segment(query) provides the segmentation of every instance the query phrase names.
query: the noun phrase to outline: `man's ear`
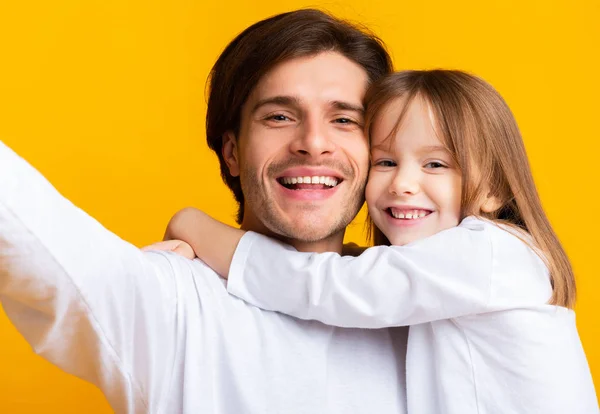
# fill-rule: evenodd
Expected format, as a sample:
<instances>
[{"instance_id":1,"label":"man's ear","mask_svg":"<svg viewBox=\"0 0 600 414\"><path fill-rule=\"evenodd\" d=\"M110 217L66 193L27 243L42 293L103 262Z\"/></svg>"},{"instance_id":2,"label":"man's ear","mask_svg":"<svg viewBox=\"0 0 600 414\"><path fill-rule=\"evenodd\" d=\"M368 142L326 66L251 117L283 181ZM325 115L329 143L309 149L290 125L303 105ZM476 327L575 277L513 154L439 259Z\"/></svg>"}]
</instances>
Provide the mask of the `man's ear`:
<instances>
[{"instance_id":1,"label":"man's ear","mask_svg":"<svg viewBox=\"0 0 600 414\"><path fill-rule=\"evenodd\" d=\"M481 206L480 210L486 213L491 213L497 210L502 207L502 203L503 204L499 198L491 194L488 194L487 198L486 198Z\"/></svg>"},{"instance_id":2,"label":"man's ear","mask_svg":"<svg viewBox=\"0 0 600 414\"><path fill-rule=\"evenodd\" d=\"M227 131L222 138L223 142L222 149L222 155L229 169L230 174L234 177L240 176L240 170L238 154L238 149L236 137L232 131Z\"/></svg>"}]
</instances>

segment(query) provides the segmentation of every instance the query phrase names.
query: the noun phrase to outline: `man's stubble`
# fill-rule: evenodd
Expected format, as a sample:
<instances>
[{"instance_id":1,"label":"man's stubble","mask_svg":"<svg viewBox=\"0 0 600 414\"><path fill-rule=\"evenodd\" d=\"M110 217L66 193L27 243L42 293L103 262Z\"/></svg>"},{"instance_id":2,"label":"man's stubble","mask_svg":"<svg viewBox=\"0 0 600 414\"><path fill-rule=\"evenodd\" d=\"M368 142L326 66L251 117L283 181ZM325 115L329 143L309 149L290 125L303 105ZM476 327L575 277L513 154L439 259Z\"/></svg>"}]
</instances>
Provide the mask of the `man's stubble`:
<instances>
[{"instance_id":1,"label":"man's stubble","mask_svg":"<svg viewBox=\"0 0 600 414\"><path fill-rule=\"evenodd\" d=\"M245 214L251 212L267 229L280 238L299 241L306 243L312 243L324 240L343 231L358 213L364 202L364 192L366 184L366 177L360 177L361 183L353 191L349 189L345 200L338 205L334 217L323 217L322 207L308 204L300 209L301 220L286 220L278 210L276 202L267 196L267 190L259 176L257 169L250 166L242 166L240 173L240 179L245 201ZM267 176L274 181L284 170L297 166L307 166L306 162L290 160L282 163L272 164L268 167ZM329 162L311 166L326 167L343 173L345 181L355 183L355 172L345 164L338 162Z\"/></svg>"}]
</instances>

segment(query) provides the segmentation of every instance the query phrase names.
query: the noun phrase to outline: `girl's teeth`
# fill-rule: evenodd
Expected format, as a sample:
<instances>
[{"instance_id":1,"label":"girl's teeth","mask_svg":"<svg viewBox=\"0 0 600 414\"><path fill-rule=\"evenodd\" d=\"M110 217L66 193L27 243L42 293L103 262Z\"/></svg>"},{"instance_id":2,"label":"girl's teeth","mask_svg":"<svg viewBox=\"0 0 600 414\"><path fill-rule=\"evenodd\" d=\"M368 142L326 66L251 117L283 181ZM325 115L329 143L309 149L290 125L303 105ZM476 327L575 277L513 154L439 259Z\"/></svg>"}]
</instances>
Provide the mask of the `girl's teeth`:
<instances>
[{"instance_id":1,"label":"girl's teeth","mask_svg":"<svg viewBox=\"0 0 600 414\"><path fill-rule=\"evenodd\" d=\"M392 216L397 219L415 220L416 219L422 218L428 215L428 212L425 210L409 210L404 212L400 212L396 210L392 209L390 209Z\"/></svg>"}]
</instances>

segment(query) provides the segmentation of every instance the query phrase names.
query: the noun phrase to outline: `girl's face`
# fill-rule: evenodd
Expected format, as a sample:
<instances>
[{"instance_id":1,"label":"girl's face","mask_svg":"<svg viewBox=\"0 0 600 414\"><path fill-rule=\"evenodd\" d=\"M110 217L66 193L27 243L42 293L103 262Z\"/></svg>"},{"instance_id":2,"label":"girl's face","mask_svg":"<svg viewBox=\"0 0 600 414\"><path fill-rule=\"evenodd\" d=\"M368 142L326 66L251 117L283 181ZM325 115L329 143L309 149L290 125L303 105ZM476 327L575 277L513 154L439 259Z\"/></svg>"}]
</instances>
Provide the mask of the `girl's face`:
<instances>
[{"instance_id":1,"label":"girl's face","mask_svg":"<svg viewBox=\"0 0 600 414\"><path fill-rule=\"evenodd\" d=\"M396 125L403 107L403 99L399 98L385 105L376 118L371 130L371 166L366 191L366 199L370 214L375 224L385 235L392 245L403 245L432 235L441 231L458 225L460 218L461 194L461 174L454 163L449 152L435 134L433 118L428 106L421 98L416 97L411 103L400 126L395 134L391 135Z\"/></svg>"}]
</instances>

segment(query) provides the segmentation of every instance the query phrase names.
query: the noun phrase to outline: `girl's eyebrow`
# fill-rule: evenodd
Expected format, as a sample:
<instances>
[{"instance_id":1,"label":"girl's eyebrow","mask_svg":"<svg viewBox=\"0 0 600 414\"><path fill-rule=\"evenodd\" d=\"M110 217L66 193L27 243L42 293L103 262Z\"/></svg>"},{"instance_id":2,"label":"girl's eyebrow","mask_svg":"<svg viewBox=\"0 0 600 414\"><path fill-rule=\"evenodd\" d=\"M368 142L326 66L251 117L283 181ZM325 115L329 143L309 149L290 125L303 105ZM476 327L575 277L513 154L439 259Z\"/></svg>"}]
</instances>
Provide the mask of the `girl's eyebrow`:
<instances>
[{"instance_id":1,"label":"girl's eyebrow","mask_svg":"<svg viewBox=\"0 0 600 414\"><path fill-rule=\"evenodd\" d=\"M446 147L442 145L433 145L431 146L425 146L421 148L421 151L424 152L429 152L442 151L446 152L448 151Z\"/></svg>"},{"instance_id":2,"label":"girl's eyebrow","mask_svg":"<svg viewBox=\"0 0 600 414\"><path fill-rule=\"evenodd\" d=\"M373 150L377 150L385 152L389 152L390 150L390 145L384 141L376 145L370 145L370 149Z\"/></svg>"},{"instance_id":3,"label":"girl's eyebrow","mask_svg":"<svg viewBox=\"0 0 600 414\"><path fill-rule=\"evenodd\" d=\"M447 148L445 146L441 145L432 145L430 146L424 146L420 148L419 147L419 152L425 153L430 152L449 152ZM388 145L385 139L384 141L376 145L371 145L371 149L386 150L383 148L389 148L389 143Z\"/></svg>"},{"instance_id":4,"label":"girl's eyebrow","mask_svg":"<svg viewBox=\"0 0 600 414\"><path fill-rule=\"evenodd\" d=\"M419 153L423 154L439 152L442 152L446 154L450 154L450 151L445 146L441 145L432 145L430 146L426 146L422 147L419 149Z\"/></svg>"}]
</instances>

